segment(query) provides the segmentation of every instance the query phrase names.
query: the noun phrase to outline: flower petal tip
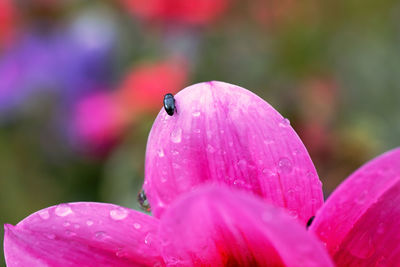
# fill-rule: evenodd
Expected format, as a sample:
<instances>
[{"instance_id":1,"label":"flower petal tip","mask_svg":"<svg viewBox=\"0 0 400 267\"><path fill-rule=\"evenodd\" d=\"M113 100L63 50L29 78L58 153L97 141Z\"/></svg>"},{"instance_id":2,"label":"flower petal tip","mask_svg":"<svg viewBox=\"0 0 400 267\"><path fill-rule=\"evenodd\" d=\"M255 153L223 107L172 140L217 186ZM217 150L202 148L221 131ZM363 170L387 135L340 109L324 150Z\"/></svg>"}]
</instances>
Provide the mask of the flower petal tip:
<instances>
[{"instance_id":1,"label":"flower petal tip","mask_svg":"<svg viewBox=\"0 0 400 267\"><path fill-rule=\"evenodd\" d=\"M289 121L283 117L265 101L247 89L220 81L210 81L189 86L175 95L177 113L170 117L162 108L155 121L147 142L145 177L145 189L154 215L159 217L167 206L180 194L188 191L203 183L212 183L225 184L260 196L278 206L287 208L296 217L305 224L323 203L322 187L314 166L305 147L291 126Z\"/></svg>"}]
</instances>

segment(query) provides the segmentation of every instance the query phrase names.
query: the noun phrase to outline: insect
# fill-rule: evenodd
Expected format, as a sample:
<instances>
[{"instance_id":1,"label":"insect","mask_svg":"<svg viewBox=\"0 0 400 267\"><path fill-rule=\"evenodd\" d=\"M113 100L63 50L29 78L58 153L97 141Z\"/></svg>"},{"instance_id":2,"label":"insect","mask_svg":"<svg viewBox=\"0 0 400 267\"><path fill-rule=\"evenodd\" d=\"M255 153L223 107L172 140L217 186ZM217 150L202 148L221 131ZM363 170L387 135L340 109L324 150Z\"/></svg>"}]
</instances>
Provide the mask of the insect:
<instances>
[{"instance_id":1,"label":"insect","mask_svg":"<svg viewBox=\"0 0 400 267\"><path fill-rule=\"evenodd\" d=\"M150 211L150 206L148 202L147 197L144 190L142 189L139 193L137 198L140 205L142 209L146 211Z\"/></svg>"},{"instance_id":2,"label":"insect","mask_svg":"<svg viewBox=\"0 0 400 267\"><path fill-rule=\"evenodd\" d=\"M164 97L163 103L164 101L164 108L168 115L172 117L176 110L176 109L174 96L170 93L166 94Z\"/></svg>"},{"instance_id":3,"label":"insect","mask_svg":"<svg viewBox=\"0 0 400 267\"><path fill-rule=\"evenodd\" d=\"M312 216L308 221L306 226L307 228L311 226L312 223L315 218L315 216Z\"/></svg>"}]
</instances>

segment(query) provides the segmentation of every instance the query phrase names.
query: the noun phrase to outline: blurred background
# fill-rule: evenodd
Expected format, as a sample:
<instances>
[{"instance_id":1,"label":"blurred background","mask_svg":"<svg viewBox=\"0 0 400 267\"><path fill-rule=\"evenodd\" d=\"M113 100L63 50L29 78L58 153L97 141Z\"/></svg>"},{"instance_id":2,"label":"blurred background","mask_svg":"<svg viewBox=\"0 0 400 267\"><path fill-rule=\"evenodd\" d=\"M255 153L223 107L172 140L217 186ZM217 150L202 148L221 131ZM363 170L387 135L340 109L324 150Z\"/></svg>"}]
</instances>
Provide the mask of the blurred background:
<instances>
[{"instance_id":1,"label":"blurred background","mask_svg":"<svg viewBox=\"0 0 400 267\"><path fill-rule=\"evenodd\" d=\"M221 80L248 88L266 100L290 121L310 152L324 185L325 197L349 174L367 160L400 144L400 5L399 1L351 0L326 1L322 0L118 0L99 1L59 0L0 0L0 223L16 223L34 211L63 202L82 201L109 202L138 209L136 197L142 185L145 148L148 133L156 115L162 106L163 95L168 92L174 93L191 84L211 80ZM4 265L1 253L0 267Z\"/></svg>"}]
</instances>

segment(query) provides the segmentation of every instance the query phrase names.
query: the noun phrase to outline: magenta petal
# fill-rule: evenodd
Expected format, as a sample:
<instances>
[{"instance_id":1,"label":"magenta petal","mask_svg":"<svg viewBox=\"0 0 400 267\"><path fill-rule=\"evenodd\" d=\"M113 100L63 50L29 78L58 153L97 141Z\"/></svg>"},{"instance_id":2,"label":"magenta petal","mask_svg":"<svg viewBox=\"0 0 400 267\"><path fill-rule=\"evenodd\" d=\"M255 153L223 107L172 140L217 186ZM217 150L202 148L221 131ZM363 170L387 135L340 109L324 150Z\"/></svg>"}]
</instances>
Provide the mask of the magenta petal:
<instances>
[{"instance_id":1,"label":"magenta petal","mask_svg":"<svg viewBox=\"0 0 400 267\"><path fill-rule=\"evenodd\" d=\"M119 266L155 266L155 264L164 265L158 253L157 238L158 220L150 216L132 210L109 204L97 203L82 203L63 204L44 209L29 216L15 226L5 224L4 252L8 267L19 266Z\"/></svg>"},{"instance_id":2,"label":"magenta petal","mask_svg":"<svg viewBox=\"0 0 400 267\"><path fill-rule=\"evenodd\" d=\"M306 266L319 266L328 267L333 265L323 246L314 235L308 233L305 228L283 211L249 194L224 187L212 187L198 189L181 197L166 211L161 220L160 231L162 239L162 251L166 264L172 266Z\"/></svg>"},{"instance_id":3,"label":"magenta petal","mask_svg":"<svg viewBox=\"0 0 400 267\"><path fill-rule=\"evenodd\" d=\"M289 121L283 117L265 101L246 89L222 82L206 82L187 87L175 96L177 110L173 116L168 116L164 109L160 111L149 136L146 155L145 182L144 187L155 216L160 216L164 209L180 194L191 190L196 186L205 182L222 183L251 192L264 198L279 206L289 209L293 217L298 217L304 224L323 203L321 183L307 151L299 138L290 125Z\"/></svg>"},{"instance_id":4,"label":"magenta petal","mask_svg":"<svg viewBox=\"0 0 400 267\"><path fill-rule=\"evenodd\" d=\"M328 249L338 266L397 266L400 262L400 229L399 225L400 217L400 149L398 148L382 155L366 164L345 180L329 198L323 207L318 213L310 229L318 235L322 241L326 243Z\"/></svg>"}]
</instances>

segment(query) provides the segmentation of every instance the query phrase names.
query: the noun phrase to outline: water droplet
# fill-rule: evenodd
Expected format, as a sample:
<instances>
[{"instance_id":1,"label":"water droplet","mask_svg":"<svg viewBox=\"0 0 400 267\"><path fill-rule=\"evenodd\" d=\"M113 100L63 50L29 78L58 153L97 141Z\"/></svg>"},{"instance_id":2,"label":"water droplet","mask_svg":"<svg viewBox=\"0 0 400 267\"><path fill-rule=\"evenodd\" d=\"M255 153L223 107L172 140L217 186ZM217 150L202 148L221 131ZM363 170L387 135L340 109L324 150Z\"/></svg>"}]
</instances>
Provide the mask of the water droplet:
<instances>
[{"instance_id":1,"label":"water droplet","mask_svg":"<svg viewBox=\"0 0 400 267\"><path fill-rule=\"evenodd\" d=\"M296 219L298 218L298 212L294 210L290 210L289 213L290 216Z\"/></svg>"},{"instance_id":2,"label":"water droplet","mask_svg":"<svg viewBox=\"0 0 400 267\"><path fill-rule=\"evenodd\" d=\"M242 159L238 161L237 164L239 168L242 172L245 172L247 169L247 161L243 159Z\"/></svg>"},{"instance_id":3,"label":"water droplet","mask_svg":"<svg viewBox=\"0 0 400 267\"><path fill-rule=\"evenodd\" d=\"M103 240L109 237L106 233L106 232L103 231L99 231L95 233L95 238L99 240Z\"/></svg>"},{"instance_id":4,"label":"water droplet","mask_svg":"<svg viewBox=\"0 0 400 267\"><path fill-rule=\"evenodd\" d=\"M66 227L70 226L70 222L67 221L63 223L63 226Z\"/></svg>"},{"instance_id":5,"label":"water droplet","mask_svg":"<svg viewBox=\"0 0 400 267\"><path fill-rule=\"evenodd\" d=\"M180 143L182 139L182 129L180 128L176 128L172 131L171 136L171 141L174 143Z\"/></svg>"},{"instance_id":6,"label":"water droplet","mask_svg":"<svg viewBox=\"0 0 400 267\"><path fill-rule=\"evenodd\" d=\"M72 209L70 208L68 204L61 204L57 206L55 210L55 213L57 216L64 217L73 213Z\"/></svg>"},{"instance_id":7,"label":"water droplet","mask_svg":"<svg viewBox=\"0 0 400 267\"><path fill-rule=\"evenodd\" d=\"M220 133L223 134L226 132L224 130L220 130Z\"/></svg>"},{"instance_id":8,"label":"water droplet","mask_svg":"<svg viewBox=\"0 0 400 267\"><path fill-rule=\"evenodd\" d=\"M173 168L175 169L179 169L182 167L177 163L172 163Z\"/></svg>"},{"instance_id":9,"label":"water droplet","mask_svg":"<svg viewBox=\"0 0 400 267\"><path fill-rule=\"evenodd\" d=\"M363 205L365 202L368 196L368 192L369 191L366 190L362 191L360 195L359 194L358 198L355 199L355 203L360 204L358 205Z\"/></svg>"},{"instance_id":10,"label":"water droplet","mask_svg":"<svg viewBox=\"0 0 400 267\"><path fill-rule=\"evenodd\" d=\"M270 144L274 144L274 141L272 140L264 140L263 143L267 146L272 145Z\"/></svg>"},{"instance_id":11,"label":"water droplet","mask_svg":"<svg viewBox=\"0 0 400 267\"><path fill-rule=\"evenodd\" d=\"M192 113L193 117L199 117L201 114L201 112L199 111L195 111Z\"/></svg>"},{"instance_id":12,"label":"water droplet","mask_svg":"<svg viewBox=\"0 0 400 267\"><path fill-rule=\"evenodd\" d=\"M281 158L279 161L278 165L281 172L284 173L290 173L292 171L293 167L291 161L287 158Z\"/></svg>"},{"instance_id":13,"label":"water droplet","mask_svg":"<svg viewBox=\"0 0 400 267\"><path fill-rule=\"evenodd\" d=\"M80 225L79 224L75 224L74 227L75 229L79 229L80 227Z\"/></svg>"},{"instance_id":14,"label":"water droplet","mask_svg":"<svg viewBox=\"0 0 400 267\"><path fill-rule=\"evenodd\" d=\"M236 185L243 185L246 183L242 180L238 179L236 180L234 180L233 184Z\"/></svg>"},{"instance_id":15,"label":"water droplet","mask_svg":"<svg viewBox=\"0 0 400 267\"><path fill-rule=\"evenodd\" d=\"M128 215L128 211L126 209L122 208L116 208L118 209L114 209L110 211L110 217L115 220L121 220L125 219Z\"/></svg>"},{"instance_id":16,"label":"water droplet","mask_svg":"<svg viewBox=\"0 0 400 267\"><path fill-rule=\"evenodd\" d=\"M161 183L163 183L167 182L167 178L165 177L161 177L160 179Z\"/></svg>"},{"instance_id":17,"label":"water droplet","mask_svg":"<svg viewBox=\"0 0 400 267\"><path fill-rule=\"evenodd\" d=\"M141 227L142 226L138 223L134 223L133 225L135 229L140 229Z\"/></svg>"},{"instance_id":18,"label":"water droplet","mask_svg":"<svg viewBox=\"0 0 400 267\"><path fill-rule=\"evenodd\" d=\"M175 156L178 155L179 155L179 151L175 150L171 150L171 154Z\"/></svg>"},{"instance_id":19,"label":"water droplet","mask_svg":"<svg viewBox=\"0 0 400 267\"><path fill-rule=\"evenodd\" d=\"M159 149L157 152L160 158L165 156L164 151L163 149Z\"/></svg>"},{"instance_id":20,"label":"water droplet","mask_svg":"<svg viewBox=\"0 0 400 267\"><path fill-rule=\"evenodd\" d=\"M71 237L76 235L76 233L69 230L66 230L65 233L66 236Z\"/></svg>"},{"instance_id":21,"label":"water droplet","mask_svg":"<svg viewBox=\"0 0 400 267\"><path fill-rule=\"evenodd\" d=\"M208 143L207 150L208 152L213 153L215 152L215 148L209 144Z\"/></svg>"},{"instance_id":22,"label":"water droplet","mask_svg":"<svg viewBox=\"0 0 400 267\"><path fill-rule=\"evenodd\" d=\"M366 259L372 256L375 252L375 248L373 244L372 240L368 233L368 231L360 236L359 237L357 244L353 244L351 241L348 245L347 248L352 255L358 258L362 259Z\"/></svg>"},{"instance_id":23,"label":"water droplet","mask_svg":"<svg viewBox=\"0 0 400 267\"><path fill-rule=\"evenodd\" d=\"M140 205L142 209L146 211L150 211L150 207L149 203L147 199L147 197L144 190L142 189L138 195L138 198L137 198Z\"/></svg>"},{"instance_id":24,"label":"water droplet","mask_svg":"<svg viewBox=\"0 0 400 267\"><path fill-rule=\"evenodd\" d=\"M128 256L127 250L126 252L123 248L118 248L115 254L117 255L115 256L122 258L120 257L124 257Z\"/></svg>"},{"instance_id":25,"label":"water droplet","mask_svg":"<svg viewBox=\"0 0 400 267\"><path fill-rule=\"evenodd\" d=\"M197 134L201 133L201 130L199 129L195 129L193 130L195 134L196 132Z\"/></svg>"},{"instance_id":26,"label":"water droplet","mask_svg":"<svg viewBox=\"0 0 400 267\"><path fill-rule=\"evenodd\" d=\"M295 149L292 153L294 156L299 155L301 154L301 150L299 149Z\"/></svg>"},{"instance_id":27,"label":"water droplet","mask_svg":"<svg viewBox=\"0 0 400 267\"><path fill-rule=\"evenodd\" d=\"M153 239L154 239L152 234L150 233L148 233L145 237L144 242L146 245L150 245L153 241Z\"/></svg>"},{"instance_id":28,"label":"water droplet","mask_svg":"<svg viewBox=\"0 0 400 267\"><path fill-rule=\"evenodd\" d=\"M281 122L279 124L280 127L286 127L290 126L290 120L286 118L283 118Z\"/></svg>"},{"instance_id":29,"label":"water droplet","mask_svg":"<svg viewBox=\"0 0 400 267\"><path fill-rule=\"evenodd\" d=\"M43 211L39 211L39 213L38 213L40 217L44 220L45 220L49 219L50 215L48 211L49 210L41 210Z\"/></svg>"},{"instance_id":30,"label":"water droplet","mask_svg":"<svg viewBox=\"0 0 400 267\"><path fill-rule=\"evenodd\" d=\"M49 233L45 233L45 236L49 239L54 240L56 236L54 235L56 234Z\"/></svg>"},{"instance_id":31,"label":"water droplet","mask_svg":"<svg viewBox=\"0 0 400 267\"><path fill-rule=\"evenodd\" d=\"M230 147L233 147L233 142L231 141L229 141L228 144Z\"/></svg>"},{"instance_id":32,"label":"water droplet","mask_svg":"<svg viewBox=\"0 0 400 267\"><path fill-rule=\"evenodd\" d=\"M91 220L87 220L86 222L87 226L92 226L94 222Z\"/></svg>"}]
</instances>

